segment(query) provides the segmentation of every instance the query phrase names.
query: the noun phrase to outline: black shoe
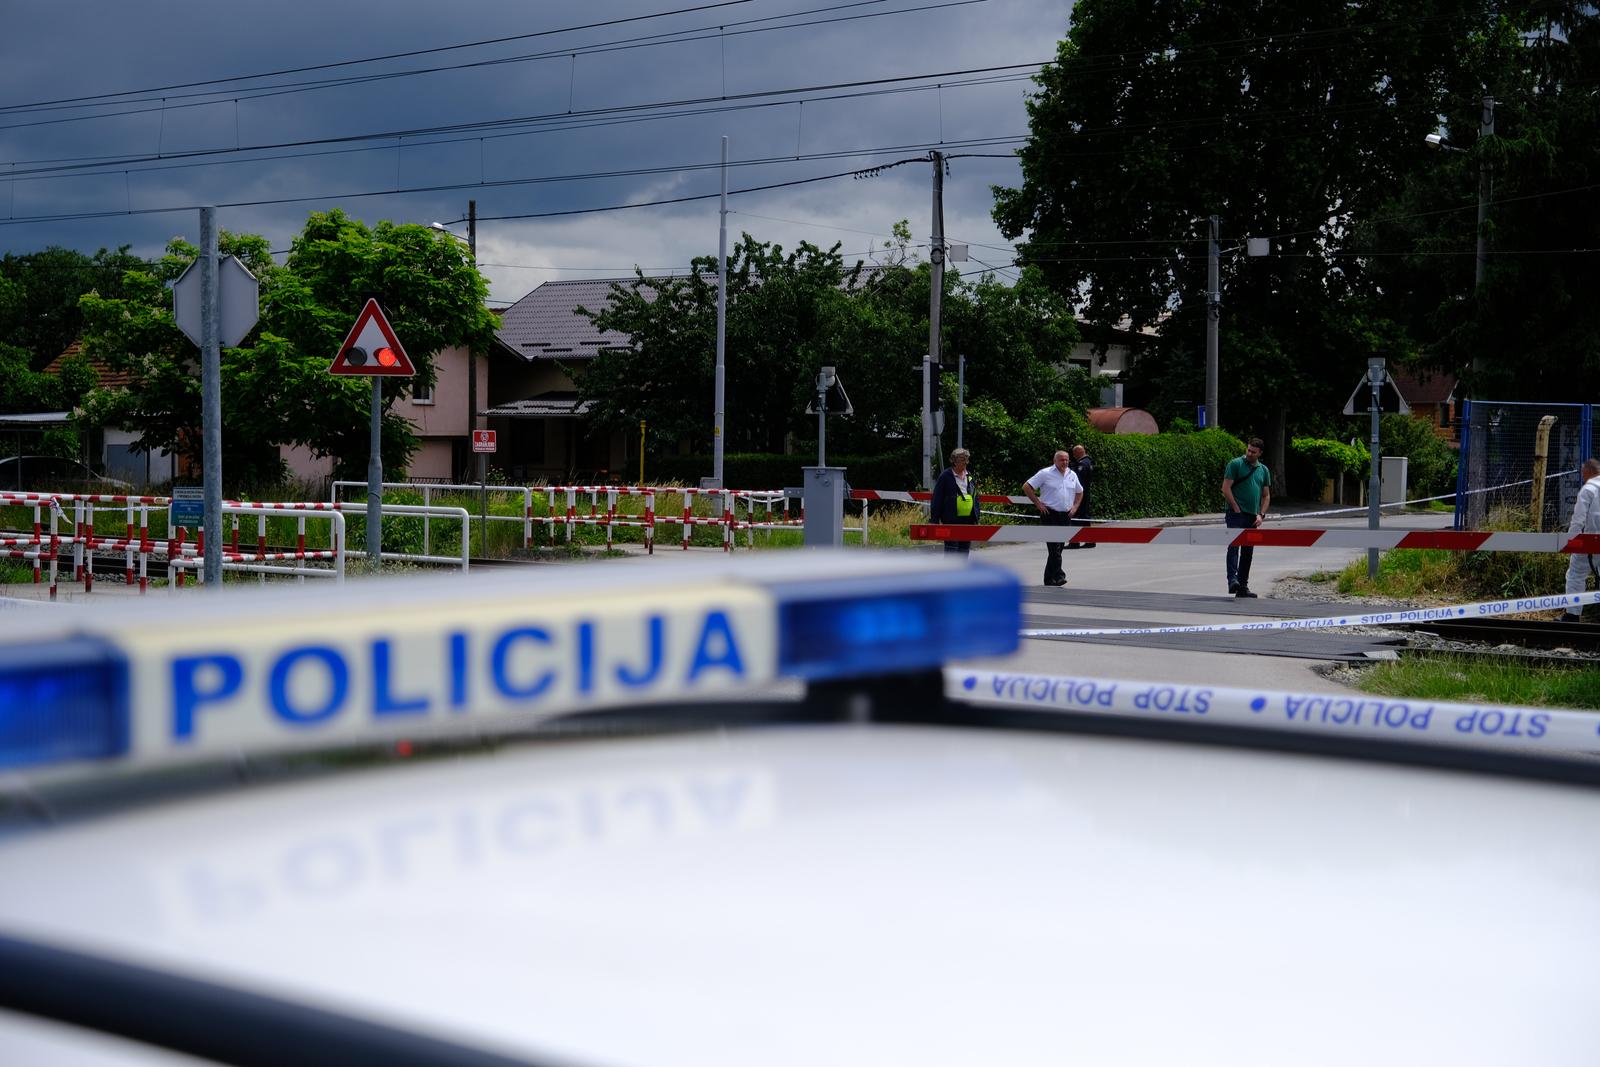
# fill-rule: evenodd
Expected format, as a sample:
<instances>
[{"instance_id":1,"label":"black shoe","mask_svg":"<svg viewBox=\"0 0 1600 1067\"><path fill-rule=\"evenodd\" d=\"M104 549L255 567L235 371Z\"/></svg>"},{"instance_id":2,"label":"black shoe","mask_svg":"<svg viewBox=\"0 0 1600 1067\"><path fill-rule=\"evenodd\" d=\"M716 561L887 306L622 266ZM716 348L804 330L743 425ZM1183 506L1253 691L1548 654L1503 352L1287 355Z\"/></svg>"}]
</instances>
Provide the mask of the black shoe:
<instances>
[{"instance_id":1,"label":"black shoe","mask_svg":"<svg viewBox=\"0 0 1600 1067\"><path fill-rule=\"evenodd\" d=\"M1064 548L1068 550L1076 550L1086 546L1074 542L1069 542L1064 545Z\"/></svg>"},{"instance_id":2,"label":"black shoe","mask_svg":"<svg viewBox=\"0 0 1600 1067\"><path fill-rule=\"evenodd\" d=\"M1243 599L1247 598L1252 599L1258 598L1258 595L1249 590L1247 586L1241 584L1238 589L1235 595L1238 598Z\"/></svg>"},{"instance_id":3,"label":"black shoe","mask_svg":"<svg viewBox=\"0 0 1600 1067\"><path fill-rule=\"evenodd\" d=\"M1057 579L1050 579L1045 581L1044 585L1048 587L1057 587L1066 585L1068 580L1064 577Z\"/></svg>"},{"instance_id":4,"label":"black shoe","mask_svg":"<svg viewBox=\"0 0 1600 1067\"><path fill-rule=\"evenodd\" d=\"M1228 593L1230 596L1237 595L1240 589L1239 583L1235 582L1230 582L1228 586Z\"/></svg>"},{"instance_id":5,"label":"black shoe","mask_svg":"<svg viewBox=\"0 0 1600 1067\"><path fill-rule=\"evenodd\" d=\"M1085 549L1092 549L1097 547L1097 542L1086 542L1081 544L1080 548L1081 547Z\"/></svg>"}]
</instances>

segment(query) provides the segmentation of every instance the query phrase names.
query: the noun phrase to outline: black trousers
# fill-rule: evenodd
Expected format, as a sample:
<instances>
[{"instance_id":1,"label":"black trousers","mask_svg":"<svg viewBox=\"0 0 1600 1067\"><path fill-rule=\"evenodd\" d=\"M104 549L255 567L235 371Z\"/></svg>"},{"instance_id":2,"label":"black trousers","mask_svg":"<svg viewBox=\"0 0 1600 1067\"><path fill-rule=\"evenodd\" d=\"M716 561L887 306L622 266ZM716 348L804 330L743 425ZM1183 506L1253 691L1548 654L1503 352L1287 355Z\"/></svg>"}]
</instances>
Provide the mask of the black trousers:
<instances>
[{"instance_id":1,"label":"black trousers","mask_svg":"<svg viewBox=\"0 0 1600 1067\"><path fill-rule=\"evenodd\" d=\"M968 555L971 547L971 542L965 541L944 541L944 554L955 554ZM958 516L952 519L946 524L955 525L967 525L976 524L973 516Z\"/></svg>"},{"instance_id":2,"label":"black trousers","mask_svg":"<svg viewBox=\"0 0 1600 1067\"><path fill-rule=\"evenodd\" d=\"M1047 556L1044 570L1043 581L1047 584L1054 584L1065 578L1062 562L1062 554L1065 541L1060 542L1046 542ZM1049 509L1042 519L1043 524L1047 526L1071 526L1073 523L1069 512Z\"/></svg>"},{"instance_id":3,"label":"black trousers","mask_svg":"<svg viewBox=\"0 0 1600 1067\"><path fill-rule=\"evenodd\" d=\"M1253 547L1230 545L1226 551L1226 564L1227 580L1230 587L1234 585L1247 586L1253 557ZM1230 529L1245 529L1254 528L1257 515L1253 513L1235 512L1230 509L1225 515L1225 526Z\"/></svg>"}]
</instances>

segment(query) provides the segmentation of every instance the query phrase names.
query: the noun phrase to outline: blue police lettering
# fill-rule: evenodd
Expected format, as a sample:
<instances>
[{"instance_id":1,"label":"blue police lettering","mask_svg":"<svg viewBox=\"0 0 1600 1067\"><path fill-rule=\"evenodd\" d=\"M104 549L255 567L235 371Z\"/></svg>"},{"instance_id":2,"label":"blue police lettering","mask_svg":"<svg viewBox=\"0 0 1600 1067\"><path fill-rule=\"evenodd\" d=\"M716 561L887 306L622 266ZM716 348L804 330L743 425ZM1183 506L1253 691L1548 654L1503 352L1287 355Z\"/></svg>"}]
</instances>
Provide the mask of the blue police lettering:
<instances>
[{"instance_id":1,"label":"blue police lettering","mask_svg":"<svg viewBox=\"0 0 1600 1067\"><path fill-rule=\"evenodd\" d=\"M219 702L232 696L241 688L244 676L242 664L237 657L221 653L201 656L182 657L173 661L172 670L174 716L173 721L173 737L185 741L193 736L195 728L195 713L205 704ZM213 684L202 687L199 680L205 668L213 668L218 676Z\"/></svg>"},{"instance_id":2,"label":"blue police lettering","mask_svg":"<svg viewBox=\"0 0 1600 1067\"><path fill-rule=\"evenodd\" d=\"M1541 738L1546 734L1550 716L1545 713L1506 712L1499 709L1475 709L1457 716L1454 725L1456 732L1488 736Z\"/></svg>"},{"instance_id":3,"label":"blue police lettering","mask_svg":"<svg viewBox=\"0 0 1600 1067\"><path fill-rule=\"evenodd\" d=\"M349 690L349 669L337 649L324 646L309 646L289 651L274 664L269 676L268 689L270 707L279 718L294 725L316 724L333 716L341 710ZM325 700L320 706L298 707L291 703L289 692L290 679L296 667L303 663L321 663L326 672L327 692Z\"/></svg>"},{"instance_id":4,"label":"blue police lettering","mask_svg":"<svg viewBox=\"0 0 1600 1067\"><path fill-rule=\"evenodd\" d=\"M1213 693L1208 689L1198 689L1190 687L1156 686L1136 692L1133 697L1133 705L1140 710L1170 711L1180 713L1207 714Z\"/></svg>"},{"instance_id":5,"label":"blue police lettering","mask_svg":"<svg viewBox=\"0 0 1600 1067\"><path fill-rule=\"evenodd\" d=\"M372 662L374 682L373 699L373 716L426 713L430 703L426 695L397 699L391 692L390 684L392 645L389 639L381 639L374 642L372 648Z\"/></svg>"},{"instance_id":6,"label":"blue police lettering","mask_svg":"<svg viewBox=\"0 0 1600 1067\"><path fill-rule=\"evenodd\" d=\"M725 610L709 610L695 617L679 619L653 613L639 620L640 638L620 640L614 623L603 630L595 619L547 627L524 623L476 635L466 628L441 634L433 656L404 651L393 636L373 636L356 648L328 643L307 643L276 650L259 667L243 654L219 651L171 659L168 673L172 702L171 737L177 743L194 743L208 716L222 715L236 705L265 709L270 718L297 730L314 729L359 711L379 720L470 710L475 696L522 704L538 703L563 685L584 699L613 683L634 691L667 685L692 686L718 676L739 680L747 674L745 651L732 619ZM351 699L365 684L371 695ZM474 694L474 684L487 685L488 693Z\"/></svg>"},{"instance_id":7,"label":"blue police lettering","mask_svg":"<svg viewBox=\"0 0 1600 1067\"><path fill-rule=\"evenodd\" d=\"M1477 610L1478 616L1491 615L1505 613L1508 609L1508 605L1503 602L1480 604Z\"/></svg>"},{"instance_id":8,"label":"blue police lettering","mask_svg":"<svg viewBox=\"0 0 1600 1067\"><path fill-rule=\"evenodd\" d=\"M1403 702L1385 702L1377 700L1365 700L1328 696L1291 696L1284 697L1284 709L1287 721L1379 729L1426 731L1431 723L1432 707L1417 708Z\"/></svg>"}]
</instances>

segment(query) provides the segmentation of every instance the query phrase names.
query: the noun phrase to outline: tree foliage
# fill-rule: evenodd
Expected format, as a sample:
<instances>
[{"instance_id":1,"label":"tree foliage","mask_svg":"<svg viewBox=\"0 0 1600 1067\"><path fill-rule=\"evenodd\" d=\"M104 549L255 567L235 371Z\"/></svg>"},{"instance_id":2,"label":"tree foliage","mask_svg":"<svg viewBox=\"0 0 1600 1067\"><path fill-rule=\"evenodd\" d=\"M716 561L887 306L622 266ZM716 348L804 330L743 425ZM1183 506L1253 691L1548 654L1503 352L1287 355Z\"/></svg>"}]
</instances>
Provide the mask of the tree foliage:
<instances>
[{"instance_id":1,"label":"tree foliage","mask_svg":"<svg viewBox=\"0 0 1600 1067\"><path fill-rule=\"evenodd\" d=\"M1279 432L1286 414L1327 409L1374 355L1406 357L1410 340L1377 313L1359 261L1341 251L1354 223L1375 213L1420 155L1449 89L1447 75L1464 63L1466 28L1485 8L1478 0L1320 0L1294 5L1210 0L1078 0L1070 30L1029 105L1032 135L1020 154L1024 180L1018 189L996 189L995 218L1008 237L1024 237L1021 255L1098 324L1160 325L1160 339L1136 375L1136 392L1163 416L1202 400L1208 216L1221 216L1224 247L1240 244L1245 235L1272 235L1274 255L1265 259L1223 256L1221 410L1224 424L1243 432Z\"/></svg>"},{"instance_id":2,"label":"tree foliage","mask_svg":"<svg viewBox=\"0 0 1600 1067\"><path fill-rule=\"evenodd\" d=\"M1594 210L1594 180L1600 169L1600 102L1600 18L1592 5L1544 2L1503 5L1497 19L1471 35L1470 62L1456 75L1444 114L1452 148L1415 166L1357 237L1362 246L1404 253L1373 257L1367 268L1386 310L1420 341L1423 364L1460 375L1463 395L1532 400L1600 394L1600 304L1591 298L1600 286L1600 214ZM1480 167L1493 181L1485 231L1489 253L1481 288L1475 278ZM1494 97L1494 134L1479 138L1482 95Z\"/></svg>"},{"instance_id":3,"label":"tree foliage","mask_svg":"<svg viewBox=\"0 0 1600 1067\"><path fill-rule=\"evenodd\" d=\"M902 242L893 243L887 263L846 265L837 251L803 243L791 253L745 234L730 254L728 272L726 394L727 451L783 452L786 437L815 440L816 416L805 414L820 366L835 366L855 407L853 417L829 419L829 451L875 454L919 441L921 364L928 347L930 269L907 256ZM629 335L629 347L602 351L578 379L580 392L593 405L589 417L602 428L632 432L643 418L656 451L685 442L695 451L710 451L715 367L716 259L700 256L688 277L635 279L614 285L606 308L581 310L600 328ZM1093 393L1082 372L1059 370L1077 337L1071 309L1033 272L1012 288L985 277L972 284L947 273L943 313L943 397L954 406L956 355L967 356L968 398L986 398L1019 414L1056 400L1087 407Z\"/></svg>"},{"instance_id":4,"label":"tree foliage","mask_svg":"<svg viewBox=\"0 0 1600 1067\"><path fill-rule=\"evenodd\" d=\"M129 253L126 245L114 251L101 248L93 256L54 245L39 252L20 255L8 254L0 259L0 339L28 354L28 366L35 371L43 368L79 338L84 325L79 298L90 291L112 298L121 296L126 271L146 269L144 261Z\"/></svg>"},{"instance_id":5,"label":"tree foliage","mask_svg":"<svg viewBox=\"0 0 1600 1067\"><path fill-rule=\"evenodd\" d=\"M462 247L427 227L381 222L373 229L334 211L311 216L282 267L274 265L263 237L222 233L220 252L239 256L261 282L262 319L240 347L224 350L222 359L223 467L230 486L270 483L281 478L280 445L299 445L334 460L338 475L363 475L367 464L370 414L370 381L328 375L327 368L368 296L378 299L424 381L433 381L432 353L458 343L480 352L490 344L495 321L484 305L486 286ZM176 239L153 269L128 272L122 298L84 297L85 347L134 379L131 387L95 391L88 407L94 422L137 430L136 449L163 448L200 462L198 350L173 324L169 284L196 258L196 248ZM386 470L400 471L417 445L407 421L389 410L410 382L384 382L383 452Z\"/></svg>"}]
</instances>

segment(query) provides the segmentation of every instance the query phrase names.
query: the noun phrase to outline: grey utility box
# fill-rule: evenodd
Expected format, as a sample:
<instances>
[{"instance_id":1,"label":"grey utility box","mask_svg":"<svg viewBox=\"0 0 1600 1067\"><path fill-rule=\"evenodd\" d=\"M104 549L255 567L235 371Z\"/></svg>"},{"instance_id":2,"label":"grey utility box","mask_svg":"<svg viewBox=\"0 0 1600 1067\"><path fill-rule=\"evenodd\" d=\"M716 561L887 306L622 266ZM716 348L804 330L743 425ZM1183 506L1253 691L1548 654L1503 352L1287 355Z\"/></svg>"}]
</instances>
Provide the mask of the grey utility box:
<instances>
[{"instance_id":1,"label":"grey utility box","mask_svg":"<svg viewBox=\"0 0 1600 1067\"><path fill-rule=\"evenodd\" d=\"M804 545L808 547L839 547L843 545L843 517L846 492L846 468L822 466L803 466Z\"/></svg>"}]
</instances>

